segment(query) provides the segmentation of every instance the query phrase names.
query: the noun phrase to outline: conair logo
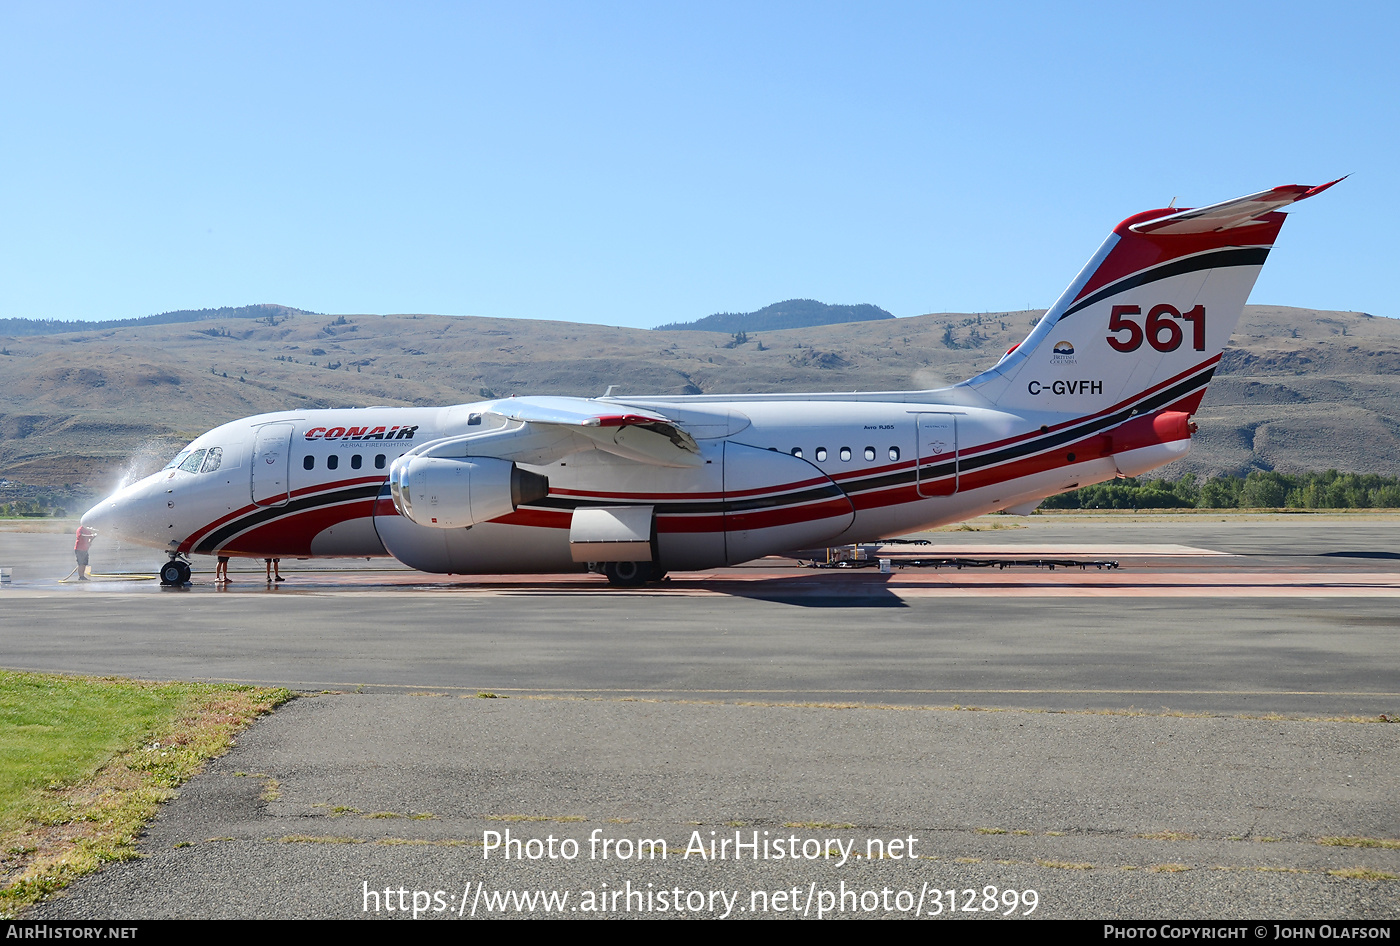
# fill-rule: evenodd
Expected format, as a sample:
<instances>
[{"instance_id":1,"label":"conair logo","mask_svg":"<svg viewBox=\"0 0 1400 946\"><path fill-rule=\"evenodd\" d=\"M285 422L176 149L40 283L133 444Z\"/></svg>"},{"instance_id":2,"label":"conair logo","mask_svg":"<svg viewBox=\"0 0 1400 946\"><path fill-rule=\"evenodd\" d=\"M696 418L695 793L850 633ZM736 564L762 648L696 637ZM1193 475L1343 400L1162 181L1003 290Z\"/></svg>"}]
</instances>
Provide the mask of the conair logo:
<instances>
[{"instance_id":1,"label":"conair logo","mask_svg":"<svg viewBox=\"0 0 1400 946\"><path fill-rule=\"evenodd\" d=\"M330 428L320 427L310 429L304 435L306 440L311 441L351 440L355 441L374 440L389 440L412 439L418 427L395 425L391 427L380 426L372 428L368 427L334 427Z\"/></svg>"},{"instance_id":2,"label":"conair logo","mask_svg":"<svg viewBox=\"0 0 1400 946\"><path fill-rule=\"evenodd\" d=\"M1067 341L1059 341L1053 347L1053 355L1069 356L1074 354L1075 350L1072 344Z\"/></svg>"}]
</instances>

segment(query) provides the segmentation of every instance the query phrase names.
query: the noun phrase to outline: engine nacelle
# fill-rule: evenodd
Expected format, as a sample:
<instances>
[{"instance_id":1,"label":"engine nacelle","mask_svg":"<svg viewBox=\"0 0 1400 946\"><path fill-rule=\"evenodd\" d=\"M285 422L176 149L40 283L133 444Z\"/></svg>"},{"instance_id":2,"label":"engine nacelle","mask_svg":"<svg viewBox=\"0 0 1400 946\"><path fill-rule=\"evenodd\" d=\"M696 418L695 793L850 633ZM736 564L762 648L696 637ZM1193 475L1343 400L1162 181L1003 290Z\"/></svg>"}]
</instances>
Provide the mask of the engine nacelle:
<instances>
[{"instance_id":1,"label":"engine nacelle","mask_svg":"<svg viewBox=\"0 0 1400 946\"><path fill-rule=\"evenodd\" d=\"M396 459L390 469L389 481L394 506L400 515L419 525L445 529L466 527L510 514L520 505L544 498L549 492L548 478L519 469L513 462L494 458L469 458L459 459L416 456L409 454Z\"/></svg>"}]
</instances>

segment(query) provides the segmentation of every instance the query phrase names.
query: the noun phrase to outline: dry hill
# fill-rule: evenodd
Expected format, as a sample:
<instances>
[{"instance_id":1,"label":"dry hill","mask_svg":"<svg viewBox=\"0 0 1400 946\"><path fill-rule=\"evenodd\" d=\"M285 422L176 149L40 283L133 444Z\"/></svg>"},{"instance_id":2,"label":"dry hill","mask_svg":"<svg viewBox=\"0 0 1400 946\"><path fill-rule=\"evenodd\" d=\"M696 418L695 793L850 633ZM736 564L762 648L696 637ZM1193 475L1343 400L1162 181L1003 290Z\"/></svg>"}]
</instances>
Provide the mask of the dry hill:
<instances>
[{"instance_id":1,"label":"dry hill","mask_svg":"<svg viewBox=\"0 0 1400 946\"><path fill-rule=\"evenodd\" d=\"M290 316L273 324L245 319L209 320L191 324L142 325L0 340L0 477L42 485L77 483L101 489L124 472L156 466L192 437L222 422L262 411L337 406L442 404L510 394L599 395L611 384L622 394L865 390L927 388L960 380L993 364L1004 350L1023 338L1040 312L945 314L754 333L741 345L722 333L630 329L557 322L433 316ZM1400 321L1351 313L1249 306L1201 410L1197 450L1173 472L1245 472L1256 468L1292 471L1335 469L1400 475Z\"/></svg>"}]
</instances>

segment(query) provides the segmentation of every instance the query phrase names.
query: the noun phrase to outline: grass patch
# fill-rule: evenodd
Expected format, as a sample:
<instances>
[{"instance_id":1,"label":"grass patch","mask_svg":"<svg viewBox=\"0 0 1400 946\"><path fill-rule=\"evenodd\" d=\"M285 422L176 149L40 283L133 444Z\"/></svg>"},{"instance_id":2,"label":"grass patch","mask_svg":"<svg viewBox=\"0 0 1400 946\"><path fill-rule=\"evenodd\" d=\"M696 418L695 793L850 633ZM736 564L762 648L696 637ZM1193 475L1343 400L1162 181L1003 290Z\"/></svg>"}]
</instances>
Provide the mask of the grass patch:
<instances>
[{"instance_id":1,"label":"grass patch","mask_svg":"<svg viewBox=\"0 0 1400 946\"><path fill-rule=\"evenodd\" d=\"M1384 871L1368 868L1359 867L1355 868L1328 870L1329 875L1343 878L1376 881L1395 881L1400 880L1400 875Z\"/></svg>"},{"instance_id":2,"label":"grass patch","mask_svg":"<svg viewBox=\"0 0 1400 946\"><path fill-rule=\"evenodd\" d=\"M1169 872L1167 873L1184 872L1194 869L1191 866L1179 863L1170 863L1164 864L1154 865L1148 868L1150 872L1158 873Z\"/></svg>"},{"instance_id":3,"label":"grass patch","mask_svg":"<svg viewBox=\"0 0 1400 946\"><path fill-rule=\"evenodd\" d=\"M1090 870L1094 869L1094 865L1090 863L1080 862L1075 862L1055 861L1038 859L1034 861L1040 867L1073 870Z\"/></svg>"},{"instance_id":4,"label":"grass patch","mask_svg":"<svg viewBox=\"0 0 1400 946\"><path fill-rule=\"evenodd\" d=\"M364 840L345 836L286 835L279 839L281 843L292 844L356 844L365 843Z\"/></svg>"},{"instance_id":5,"label":"grass patch","mask_svg":"<svg viewBox=\"0 0 1400 946\"><path fill-rule=\"evenodd\" d=\"M1002 835L1010 833L1006 829L991 827L979 827L975 829L977 834L990 835Z\"/></svg>"},{"instance_id":6,"label":"grass patch","mask_svg":"<svg viewBox=\"0 0 1400 946\"><path fill-rule=\"evenodd\" d=\"M852 823L812 822L788 822L783 825L784 828L793 829L799 828L817 830L846 830L853 829L857 826Z\"/></svg>"},{"instance_id":7,"label":"grass patch","mask_svg":"<svg viewBox=\"0 0 1400 946\"><path fill-rule=\"evenodd\" d=\"M1163 841L1184 841L1195 840L1197 836L1192 834L1180 832L1166 831L1153 833L1136 835L1137 838L1143 839Z\"/></svg>"},{"instance_id":8,"label":"grass patch","mask_svg":"<svg viewBox=\"0 0 1400 946\"><path fill-rule=\"evenodd\" d=\"M487 815L485 820L509 822L543 822L566 823L583 822L588 819L583 815L554 816L511 814L502 814L500 815Z\"/></svg>"},{"instance_id":9,"label":"grass patch","mask_svg":"<svg viewBox=\"0 0 1400 946\"><path fill-rule=\"evenodd\" d=\"M1359 837L1324 837L1317 840L1319 845L1359 848L1400 849L1400 840Z\"/></svg>"},{"instance_id":10,"label":"grass patch","mask_svg":"<svg viewBox=\"0 0 1400 946\"><path fill-rule=\"evenodd\" d=\"M135 841L158 806L210 758L224 754L238 730L293 696L289 691L186 683L152 683L112 678L75 677L0 671L0 849L8 853L0 862L0 914L9 916L65 887L73 878L95 871L104 863L135 858Z\"/></svg>"}]
</instances>

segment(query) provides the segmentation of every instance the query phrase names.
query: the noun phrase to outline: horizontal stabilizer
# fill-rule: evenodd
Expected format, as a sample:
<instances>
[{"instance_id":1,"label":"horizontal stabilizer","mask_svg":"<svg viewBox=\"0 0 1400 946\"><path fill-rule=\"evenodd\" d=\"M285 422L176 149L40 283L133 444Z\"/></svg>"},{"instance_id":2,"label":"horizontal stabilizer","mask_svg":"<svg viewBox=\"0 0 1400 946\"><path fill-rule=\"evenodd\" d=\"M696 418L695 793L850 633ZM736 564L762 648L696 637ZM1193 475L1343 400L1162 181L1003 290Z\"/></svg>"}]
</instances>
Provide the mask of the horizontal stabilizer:
<instances>
[{"instance_id":1,"label":"horizontal stabilizer","mask_svg":"<svg viewBox=\"0 0 1400 946\"><path fill-rule=\"evenodd\" d=\"M1340 178L1322 185L1285 185L1247 196L1199 208L1184 210L1177 213L1132 225L1129 229L1137 233L1168 234L1180 234L1213 232L1261 223L1260 217L1288 205L1318 194L1346 178Z\"/></svg>"}]
</instances>

